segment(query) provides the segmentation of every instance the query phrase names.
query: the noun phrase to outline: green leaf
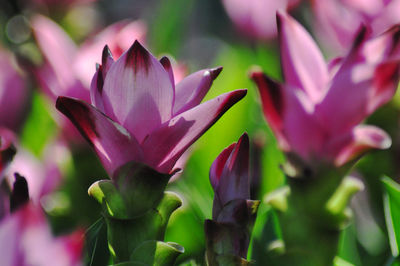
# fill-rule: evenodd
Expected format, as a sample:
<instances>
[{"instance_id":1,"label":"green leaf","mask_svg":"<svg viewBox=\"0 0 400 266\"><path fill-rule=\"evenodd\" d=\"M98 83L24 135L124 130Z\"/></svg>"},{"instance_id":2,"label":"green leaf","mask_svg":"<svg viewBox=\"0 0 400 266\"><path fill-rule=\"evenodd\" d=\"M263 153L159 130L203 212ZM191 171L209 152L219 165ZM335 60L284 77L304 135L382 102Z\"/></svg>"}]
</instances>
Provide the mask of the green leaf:
<instances>
[{"instance_id":1,"label":"green leaf","mask_svg":"<svg viewBox=\"0 0 400 266\"><path fill-rule=\"evenodd\" d=\"M387 225L390 243L392 254L395 258L399 255L400 233L400 185L392 180L388 177L384 177L382 180L385 189L384 198L384 205L385 217Z\"/></svg>"},{"instance_id":2,"label":"green leaf","mask_svg":"<svg viewBox=\"0 0 400 266\"><path fill-rule=\"evenodd\" d=\"M28 116L23 129L21 139L22 146L27 148L37 156L40 156L49 139L53 137L56 131L56 124L52 118L50 114L49 105L48 101L38 93L33 93L33 97L31 110Z\"/></svg>"},{"instance_id":3,"label":"green leaf","mask_svg":"<svg viewBox=\"0 0 400 266\"><path fill-rule=\"evenodd\" d=\"M112 181L110 180L101 180L96 182L90 186L88 191L89 195L96 199L103 207L103 210L110 216L115 218L124 219L128 219L128 212L127 212L124 200Z\"/></svg>"},{"instance_id":4,"label":"green leaf","mask_svg":"<svg viewBox=\"0 0 400 266\"><path fill-rule=\"evenodd\" d=\"M158 241L146 241L135 249L131 255L130 260L148 265L155 265L159 266L168 265L173 265L175 262L178 256L184 252L184 248L176 243L169 242L169 243Z\"/></svg>"},{"instance_id":5,"label":"green leaf","mask_svg":"<svg viewBox=\"0 0 400 266\"><path fill-rule=\"evenodd\" d=\"M163 197L166 186L171 176L170 174L163 174L144 164L132 161L131 161L117 169L114 173L113 179L116 185L117 190L119 191L126 205L127 216L131 218L138 217L144 214L151 209L157 207Z\"/></svg>"},{"instance_id":6,"label":"green leaf","mask_svg":"<svg viewBox=\"0 0 400 266\"><path fill-rule=\"evenodd\" d=\"M117 219L110 217L106 217L108 232L109 249L116 262L121 262L128 261L132 252L144 242L150 240L156 240L163 241L165 232L170 216L182 203L179 197L175 193L169 192L165 192L164 196L159 204L156 208L148 210L148 212L141 216L131 219Z\"/></svg>"}]
</instances>

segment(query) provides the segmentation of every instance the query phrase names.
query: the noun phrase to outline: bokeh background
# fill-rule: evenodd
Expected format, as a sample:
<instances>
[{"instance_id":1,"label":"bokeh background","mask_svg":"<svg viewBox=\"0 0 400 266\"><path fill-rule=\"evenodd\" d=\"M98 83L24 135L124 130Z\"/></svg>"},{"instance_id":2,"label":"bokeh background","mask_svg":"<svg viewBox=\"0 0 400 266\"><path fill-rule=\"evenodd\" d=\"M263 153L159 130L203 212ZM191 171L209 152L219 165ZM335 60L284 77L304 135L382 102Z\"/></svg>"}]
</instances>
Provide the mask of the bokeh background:
<instances>
[{"instance_id":1,"label":"bokeh background","mask_svg":"<svg viewBox=\"0 0 400 266\"><path fill-rule=\"evenodd\" d=\"M165 240L176 242L185 247L185 252L178 261L183 265L204 265L204 220L211 217L213 193L208 174L211 163L224 148L238 139L243 132L248 132L251 138L252 184L252 198L261 200L270 192L286 184L280 165L285 159L263 117L257 88L248 77L249 70L254 67L260 67L271 76L279 80L281 76L277 39L263 41L249 37L237 30L225 11L221 1L211 0L116 0L110 1L0 0L0 45L13 53L28 88L29 102L24 112L25 118L18 131L20 146L38 161L43 161L48 155L47 145L59 138L61 129L54 117L55 109L54 104L39 86L31 69L32 65L40 65L44 60L31 29L31 18L40 13L58 23L78 45L112 23L122 20L141 20L146 26L146 46L155 56L170 55L183 67L188 74L204 68L223 66L223 70L207 95L206 100L225 92L247 87L248 95L230 110L194 144L183 171L178 178L169 184L168 190L176 191L183 199L183 205L171 218ZM381 176L399 177L400 143L399 116L400 100L397 95L392 102L375 113L368 122L384 129L392 136L393 146L390 150L374 152L366 156L356 165L354 174L365 182L366 189L353 200L354 218L344 231L341 238L339 256L354 265L385 265L391 258L383 211ZM87 193L87 189L94 181L106 178L106 174L93 152L81 138L81 143L70 143L61 163L62 181L59 188L40 201L45 209L55 235L67 233L79 228L85 230L87 239L84 255L85 265L107 265L109 261L105 225L101 218L100 207ZM279 238L279 227L274 212L263 203L259 210L253 234L249 257L257 261L256 265L264 265L273 254L267 252L274 240ZM312 16L309 2L303 2L292 13L307 29L312 29ZM326 54L328 60L333 54Z\"/></svg>"}]
</instances>

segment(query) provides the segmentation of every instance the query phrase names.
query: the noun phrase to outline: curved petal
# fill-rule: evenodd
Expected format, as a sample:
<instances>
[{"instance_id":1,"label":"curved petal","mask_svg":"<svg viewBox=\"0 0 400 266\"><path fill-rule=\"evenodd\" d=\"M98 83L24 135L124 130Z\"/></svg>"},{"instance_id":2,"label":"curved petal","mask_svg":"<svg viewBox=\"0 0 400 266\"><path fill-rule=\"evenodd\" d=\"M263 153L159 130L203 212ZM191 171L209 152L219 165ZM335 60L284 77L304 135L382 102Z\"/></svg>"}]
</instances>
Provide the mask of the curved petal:
<instances>
[{"instance_id":1,"label":"curved petal","mask_svg":"<svg viewBox=\"0 0 400 266\"><path fill-rule=\"evenodd\" d=\"M341 166L347 163L360 157L368 151L372 149L388 149L391 145L392 142L390 136L385 132L377 127L365 125L361 125L354 128L352 133L353 137L349 144L341 149L335 159L335 166Z\"/></svg>"},{"instance_id":2,"label":"curved petal","mask_svg":"<svg viewBox=\"0 0 400 266\"><path fill-rule=\"evenodd\" d=\"M217 121L227 110L246 95L247 90L237 90L232 92L226 93L219 96L185 112L174 117L146 138L142 144L142 148L145 153L145 162L154 167L161 172L169 172L174 166L176 162L186 149Z\"/></svg>"},{"instance_id":3,"label":"curved petal","mask_svg":"<svg viewBox=\"0 0 400 266\"><path fill-rule=\"evenodd\" d=\"M216 190L223 171L227 161L236 145L236 143L233 143L222 151L214 161L211 166L209 175L210 179L210 182L214 190Z\"/></svg>"},{"instance_id":4,"label":"curved petal","mask_svg":"<svg viewBox=\"0 0 400 266\"><path fill-rule=\"evenodd\" d=\"M159 61L155 58L136 40L132 47L126 52L112 65L105 78L103 89L103 101L105 113L125 127L130 133L135 135L136 139L140 142L149 134L163 123L167 121L171 118L174 95L173 86L167 73Z\"/></svg>"},{"instance_id":5,"label":"curved petal","mask_svg":"<svg viewBox=\"0 0 400 266\"><path fill-rule=\"evenodd\" d=\"M316 107L320 122L324 124L324 128L333 134L342 134L352 128L363 120L380 106L388 102L393 96L397 87L399 76L399 62L389 62L377 66L369 64L360 64L352 66L346 69L341 69L333 80L330 88L322 102Z\"/></svg>"},{"instance_id":6,"label":"curved petal","mask_svg":"<svg viewBox=\"0 0 400 266\"><path fill-rule=\"evenodd\" d=\"M73 65L73 61L76 55L77 49L74 43L64 31L53 21L41 15L36 15L32 21L33 32L39 47L46 60L50 65L56 75L61 87L67 87L72 85L76 82L73 71L71 71L71 66ZM55 93L56 95L60 95L59 93Z\"/></svg>"},{"instance_id":7,"label":"curved petal","mask_svg":"<svg viewBox=\"0 0 400 266\"><path fill-rule=\"evenodd\" d=\"M222 67L218 67L211 69L205 70L201 70L190 75L185 78L180 82L176 86L175 93L176 97L173 109L174 116L190 109L198 105L203 99L209 90L214 80L215 80L222 70Z\"/></svg>"},{"instance_id":8,"label":"curved petal","mask_svg":"<svg viewBox=\"0 0 400 266\"><path fill-rule=\"evenodd\" d=\"M173 68L171 63L168 57L164 56L160 59L160 62L164 68L167 73L168 73L171 83L173 85L174 91L175 89L175 83L174 79Z\"/></svg>"},{"instance_id":9,"label":"curved petal","mask_svg":"<svg viewBox=\"0 0 400 266\"><path fill-rule=\"evenodd\" d=\"M284 150L289 150L289 145L283 133L283 112L284 108L283 89L280 84L276 82L267 76L261 71L253 71L251 74L251 78L256 84L260 94L263 110L264 115L275 135L279 143L280 147Z\"/></svg>"},{"instance_id":10,"label":"curved petal","mask_svg":"<svg viewBox=\"0 0 400 266\"><path fill-rule=\"evenodd\" d=\"M91 103L97 108L101 111L104 112L103 98L102 97L103 92L104 80L109 70L114 62L111 52L108 46L107 45L103 48L102 57L102 65L99 65L94 76L93 76L90 88L90 91Z\"/></svg>"},{"instance_id":11,"label":"curved petal","mask_svg":"<svg viewBox=\"0 0 400 266\"><path fill-rule=\"evenodd\" d=\"M56 104L56 108L66 116L67 116L80 132L93 147L96 151L105 168L111 177L114 170L123 164L132 160L141 161L142 155L141 149L135 137L130 135L125 128L116 123L92 106L83 101L65 97L59 97Z\"/></svg>"},{"instance_id":12,"label":"curved petal","mask_svg":"<svg viewBox=\"0 0 400 266\"><path fill-rule=\"evenodd\" d=\"M278 31L281 50L281 59L283 72L285 81L289 86L303 90L313 102L317 102L321 98L328 81L328 74L327 67L321 52L308 32L296 21L285 13L279 12L277 14Z\"/></svg>"}]
</instances>

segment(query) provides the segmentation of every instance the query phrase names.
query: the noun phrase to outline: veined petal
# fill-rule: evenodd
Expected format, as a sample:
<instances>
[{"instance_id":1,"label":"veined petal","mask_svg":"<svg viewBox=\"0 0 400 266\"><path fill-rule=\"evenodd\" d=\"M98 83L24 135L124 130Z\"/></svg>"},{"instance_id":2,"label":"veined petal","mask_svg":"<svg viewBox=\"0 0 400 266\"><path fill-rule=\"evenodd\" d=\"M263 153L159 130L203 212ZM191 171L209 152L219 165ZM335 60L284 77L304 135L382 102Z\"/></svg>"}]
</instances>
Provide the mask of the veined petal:
<instances>
[{"instance_id":1,"label":"veined petal","mask_svg":"<svg viewBox=\"0 0 400 266\"><path fill-rule=\"evenodd\" d=\"M96 151L105 168L111 177L114 170L123 164L130 161L141 161L142 155L141 149L135 137L130 135L128 131L92 106L83 101L65 97L59 97L56 104L56 108L70 119L80 132L93 147Z\"/></svg>"},{"instance_id":2,"label":"veined petal","mask_svg":"<svg viewBox=\"0 0 400 266\"><path fill-rule=\"evenodd\" d=\"M33 32L39 47L46 60L50 65L56 75L61 87L67 87L76 82L73 71L70 70L77 51L76 46L66 33L55 23L46 17L37 14L32 21ZM58 95L60 94L54 93Z\"/></svg>"},{"instance_id":3,"label":"veined petal","mask_svg":"<svg viewBox=\"0 0 400 266\"><path fill-rule=\"evenodd\" d=\"M237 90L235 91L223 94L213 99L201 104L196 107L189 110L174 117L146 138L142 144L142 148L145 153L145 162L154 167L160 172L169 172L186 149L203 134L209 128L232 106L246 95L247 90Z\"/></svg>"},{"instance_id":4,"label":"veined petal","mask_svg":"<svg viewBox=\"0 0 400 266\"><path fill-rule=\"evenodd\" d=\"M327 67L321 52L308 32L296 21L284 12L277 12L277 19L278 29L281 51L281 59L283 72L285 81L289 86L303 90L313 102L317 102L321 98L328 81L328 74Z\"/></svg>"},{"instance_id":5,"label":"veined petal","mask_svg":"<svg viewBox=\"0 0 400 266\"><path fill-rule=\"evenodd\" d=\"M232 152L236 145L236 143L233 143L228 147L223 150L214 161L211 166L209 175L211 184L214 190L216 190L223 171L227 161Z\"/></svg>"},{"instance_id":6,"label":"veined petal","mask_svg":"<svg viewBox=\"0 0 400 266\"><path fill-rule=\"evenodd\" d=\"M175 91L176 97L173 109L174 116L192 108L198 105L203 99L209 90L214 80L215 80L222 70L222 67L218 67L211 69L198 71L188 76L176 85L176 89Z\"/></svg>"},{"instance_id":7,"label":"veined petal","mask_svg":"<svg viewBox=\"0 0 400 266\"><path fill-rule=\"evenodd\" d=\"M126 52L112 65L105 78L103 89L103 100L105 113L125 127L130 133L135 135L136 139L140 142L149 134L163 123L167 121L171 118L174 95L173 87L168 74L158 60L153 56L136 40L132 47Z\"/></svg>"},{"instance_id":8,"label":"veined petal","mask_svg":"<svg viewBox=\"0 0 400 266\"><path fill-rule=\"evenodd\" d=\"M283 89L280 84L271 79L262 72L260 71L254 71L251 73L251 77L256 84L260 93L263 110L264 115L275 135L278 141L280 146L283 150L289 150L289 145L283 133L283 114L284 104L283 93Z\"/></svg>"},{"instance_id":9,"label":"veined petal","mask_svg":"<svg viewBox=\"0 0 400 266\"><path fill-rule=\"evenodd\" d=\"M342 149L336 157L335 162L335 166L341 166L345 164L350 161L357 159L368 151L372 149L386 149L390 147L392 142L390 136L385 132L377 127L365 125L361 125L354 128L352 133L353 137L350 143Z\"/></svg>"}]
</instances>

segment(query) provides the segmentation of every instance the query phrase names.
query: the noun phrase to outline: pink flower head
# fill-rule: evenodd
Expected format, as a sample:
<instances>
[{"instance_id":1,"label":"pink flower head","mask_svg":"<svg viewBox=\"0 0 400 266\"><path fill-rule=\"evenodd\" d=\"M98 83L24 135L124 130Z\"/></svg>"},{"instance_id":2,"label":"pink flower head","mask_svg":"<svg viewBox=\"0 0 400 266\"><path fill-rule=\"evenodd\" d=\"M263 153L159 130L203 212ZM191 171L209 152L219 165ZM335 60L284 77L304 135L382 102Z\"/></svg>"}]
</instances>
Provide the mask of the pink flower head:
<instances>
[{"instance_id":1,"label":"pink flower head","mask_svg":"<svg viewBox=\"0 0 400 266\"><path fill-rule=\"evenodd\" d=\"M372 30L375 36L383 32L394 25L400 22L400 16L398 15L400 11L400 0L394 0L384 1L380 0L320 0L316 1L312 1L312 6L316 19L315 25L317 34L324 44L332 50L342 52L346 51L351 47L355 37L361 24L368 25Z\"/></svg>"},{"instance_id":2,"label":"pink flower head","mask_svg":"<svg viewBox=\"0 0 400 266\"><path fill-rule=\"evenodd\" d=\"M62 29L53 21L43 16L37 15L32 20L32 27L38 45L44 57L45 63L40 70L36 71L37 78L41 86L54 100L61 95L80 98L89 101L90 97L89 91L91 78L97 62L101 60L100 56L104 45L108 44L114 55L118 58L129 46L136 38L141 40L145 38L146 29L143 23L139 21L131 22L126 21L114 23L78 47Z\"/></svg>"},{"instance_id":3,"label":"pink flower head","mask_svg":"<svg viewBox=\"0 0 400 266\"><path fill-rule=\"evenodd\" d=\"M395 93L399 78L399 62L396 56L399 48L399 38L400 28L396 27L375 38L370 38L366 28L361 28L353 46L346 57L335 59L327 65L319 49L310 36L302 26L287 14L279 13L277 17L281 52L281 60L285 84L279 84L259 71L253 71L252 77L259 89L262 101L264 114L270 126L274 132L282 149L287 152L293 152L308 162L315 160L333 162L336 166L340 166L356 158L366 151L372 148L384 149L391 145L390 137L380 129L372 126L359 125L364 119L382 105L389 101Z\"/></svg>"},{"instance_id":4,"label":"pink flower head","mask_svg":"<svg viewBox=\"0 0 400 266\"><path fill-rule=\"evenodd\" d=\"M224 205L233 200L239 199L244 200L250 199L249 165L249 140L248 136L245 132L237 142L232 144L220 153L213 163L210 169L210 181L215 193L213 211L213 219L217 219Z\"/></svg>"},{"instance_id":5,"label":"pink flower head","mask_svg":"<svg viewBox=\"0 0 400 266\"><path fill-rule=\"evenodd\" d=\"M21 126L28 107L29 89L21 73L18 69L15 61L11 54L2 48L0 46L0 127L6 127L12 130L17 131Z\"/></svg>"},{"instance_id":6,"label":"pink flower head","mask_svg":"<svg viewBox=\"0 0 400 266\"><path fill-rule=\"evenodd\" d=\"M287 10L295 6L301 0L246 0L248 1L240 0L222 0L224 6L229 16L233 21L239 30L250 37L263 40L267 40L275 38L277 33L275 15L277 10L282 9Z\"/></svg>"},{"instance_id":7,"label":"pink flower head","mask_svg":"<svg viewBox=\"0 0 400 266\"><path fill-rule=\"evenodd\" d=\"M220 74L221 68L202 70L190 75L175 85L171 64L168 58L164 57L159 61L142 46L139 42L135 41L133 45L115 62L107 46L104 48L102 62L92 80L91 93L91 105L83 101L66 97L58 97L56 107L71 120L96 151L105 168L112 178L114 170L126 163L132 161L141 162L163 173L169 173L185 150L196 140L234 104L246 95L247 90L239 90L221 95L204 103L200 103L208 91L213 81Z\"/></svg>"},{"instance_id":8,"label":"pink flower head","mask_svg":"<svg viewBox=\"0 0 400 266\"><path fill-rule=\"evenodd\" d=\"M80 261L83 245L83 233L78 231L69 236L59 237L54 237L41 209L38 207L28 203L10 215L4 218L0 223L0 237L1 265L8 266L20 265L18 266L32 265L51 266L49 265L68 266L75 266L82 265Z\"/></svg>"}]
</instances>

